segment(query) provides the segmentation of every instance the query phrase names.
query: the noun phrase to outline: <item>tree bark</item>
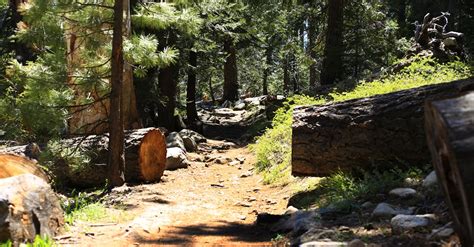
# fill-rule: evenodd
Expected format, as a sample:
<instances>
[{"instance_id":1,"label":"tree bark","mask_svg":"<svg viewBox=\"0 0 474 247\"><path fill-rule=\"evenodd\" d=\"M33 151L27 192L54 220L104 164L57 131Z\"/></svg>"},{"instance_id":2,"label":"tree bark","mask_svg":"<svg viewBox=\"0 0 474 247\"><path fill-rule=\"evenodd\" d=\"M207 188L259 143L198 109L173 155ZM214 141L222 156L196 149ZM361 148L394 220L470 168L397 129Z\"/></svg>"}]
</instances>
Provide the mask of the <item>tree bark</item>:
<instances>
[{"instance_id":1,"label":"tree bark","mask_svg":"<svg viewBox=\"0 0 474 247\"><path fill-rule=\"evenodd\" d=\"M424 165L429 162L429 156L423 124L423 104L425 100L438 99L457 95L465 85L474 85L474 79L467 79L454 82L428 86L381 95L320 106L297 107L293 114L292 165L293 175L326 176L338 170L347 171L355 169L365 169L375 166L386 168L402 163L412 166Z\"/></svg>"},{"instance_id":2,"label":"tree bark","mask_svg":"<svg viewBox=\"0 0 474 247\"><path fill-rule=\"evenodd\" d=\"M109 132L110 137L109 142L108 178L109 178L110 186L114 187L124 185L124 172L125 167L124 150L124 126L122 106L124 62L123 55L123 22L124 2L129 0L119 0L114 2L114 20L113 31L112 50L111 71L112 69L111 82L112 86L110 98Z\"/></svg>"},{"instance_id":3,"label":"tree bark","mask_svg":"<svg viewBox=\"0 0 474 247\"><path fill-rule=\"evenodd\" d=\"M427 102L425 108L425 124L428 145L431 152L432 162L435 168L439 182L441 186L457 232L462 242L462 246L473 246L474 242L474 197L471 191L473 182L474 172L473 163L474 165L474 93L470 93L456 98Z\"/></svg>"},{"instance_id":4,"label":"tree bark","mask_svg":"<svg viewBox=\"0 0 474 247\"><path fill-rule=\"evenodd\" d=\"M125 140L124 157L126 165L124 172L124 180L127 182L159 182L165 168L166 160L166 139L162 130L154 128L146 128L144 129L130 130L125 133ZM84 188L103 186L107 177L108 169L105 165L109 151L107 144L109 140L108 136L104 135L92 135L90 136L62 140L60 144L70 148L76 148L89 156L91 160L88 165L81 167L74 167L65 160L58 158L50 169L53 174L57 177L57 180L68 186Z\"/></svg>"},{"instance_id":5,"label":"tree bark","mask_svg":"<svg viewBox=\"0 0 474 247\"><path fill-rule=\"evenodd\" d=\"M238 90L239 87L238 82L238 76L236 50L235 46L230 38L227 38L224 42L224 50L227 56L224 66L224 85L223 100L233 101L237 101L239 99Z\"/></svg>"},{"instance_id":6,"label":"tree bark","mask_svg":"<svg viewBox=\"0 0 474 247\"><path fill-rule=\"evenodd\" d=\"M189 123L193 123L199 120L196 107L196 77L197 57L198 53L194 51L190 51L189 54L189 65L190 67L188 72L187 91L187 96L186 94L187 100L186 108L187 112L187 120Z\"/></svg>"},{"instance_id":7,"label":"tree bark","mask_svg":"<svg viewBox=\"0 0 474 247\"><path fill-rule=\"evenodd\" d=\"M328 13L328 24L326 34L326 38L324 54L324 58L322 64L322 69L320 77L321 85L329 85L334 84L337 80L341 78L343 66L342 65L342 57L344 52L343 39L343 18L344 0L329 0Z\"/></svg>"},{"instance_id":8,"label":"tree bark","mask_svg":"<svg viewBox=\"0 0 474 247\"><path fill-rule=\"evenodd\" d=\"M58 234L64 224L63 211L56 195L47 182L31 174L25 174L4 179L0 179L0 216L0 242L4 242L8 240L12 241L13 246L19 246L25 242L33 242L37 235L43 236L47 236L51 238Z\"/></svg>"},{"instance_id":9,"label":"tree bark","mask_svg":"<svg viewBox=\"0 0 474 247\"><path fill-rule=\"evenodd\" d=\"M313 93L318 87L317 68L316 58L317 59L316 47L317 31L316 19L313 13L312 12L312 16L310 17L308 21L309 21L308 25L309 25L308 31L309 47L308 46L309 52L309 56L311 60L311 63L309 67L309 78L310 88Z\"/></svg>"},{"instance_id":10,"label":"tree bark","mask_svg":"<svg viewBox=\"0 0 474 247\"><path fill-rule=\"evenodd\" d=\"M135 90L133 79L133 71L131 66L128 62L124 62L123 69L123 83L122 102L122 106L124 126L125 129L134 129L141 128L142 126L140 118L137 109ZM124 29L124 37L130 38L131 34L131 25L130 8L130 4L129 0L123 0L125 14Z\"/></svg>"},{"instance_id":11,"label":"tree bark","mask_svg":"<svg viewBox=\"0 0 474 247\"><path fill-rule=\"evenodd\" d=\"M289 60L288 56L290 56L287 54L284 59L283 68L284 75L283 76L283 87L284 95L287 96L289 95L290 79L289 64Z\"/></svg>"},{"instance_id":12,"label":"tree bark","mask_svg":"<svg viewBox=\"0 0 474 247\"><path fill-rule=\"evenodd\" d=\"M270 42L268 42L268 46L265 53L266 55L266 62L264 71L263 76L263 84L262 95L268 95L268 78L270 74L270 69L272 65L273 61L272 60L273 48Z\"/></svg>"}]
</instances>

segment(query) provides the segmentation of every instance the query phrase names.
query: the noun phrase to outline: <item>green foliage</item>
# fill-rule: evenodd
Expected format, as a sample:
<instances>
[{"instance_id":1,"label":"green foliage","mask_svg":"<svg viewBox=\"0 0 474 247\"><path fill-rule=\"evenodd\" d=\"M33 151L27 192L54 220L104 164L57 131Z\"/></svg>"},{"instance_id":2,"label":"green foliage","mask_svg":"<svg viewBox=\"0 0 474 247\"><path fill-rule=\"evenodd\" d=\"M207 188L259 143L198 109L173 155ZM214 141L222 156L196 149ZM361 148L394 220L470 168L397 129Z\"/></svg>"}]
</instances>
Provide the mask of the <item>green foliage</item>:
<instances>
[{"instance_id":1,"label":"green foliage","mask_svg":"<svg viewBox=\"0 0 474 247\"><path fill-rule=\"evenodd\" d=\"M257 158L256 169L263 174L265 183L287 182L290 175L290 169L289 165L291 157L291 135L292 131L291 127L292 119L292 113L295 106L300 105L309 105L321 103L321 101L308 96L300 95L296 95L289 98L284 104L284 106L278 109L272 123L272 127L268 129L262 136L257 139L256 143L250 146L255 153Z\"/></svg>"},{"instance_id":2,"label":"green foliage","mask_svg":"<svg viewBox=\"0 0 474 247\"><path fill-rule=\"evenodd\" d=\"M319 105L330 102L344 101L357 98L368 97L426 85L445 82L465 78L472 76L471 67L459 61L442 64L437 63L433 58L427 57L420 57L400 72L392 75L387 75L382 79L369 82L361 81L352 91L340 92L335 91L329 94L329 99L323 98L318 99L306 96L298 96L290 97L282 108L278 109L272 123L272 127L266 130L264 134L258 138L255 144L251 146L256 155L257 161L256 166L257 170L263 174L265 183L286 182L290 179L292 120L292 114L294 107L301 105Z\"/></svg>"},{"instance_id":3,"label":"green foliage","mask_svg":"<svg viewBox=\"0 0 474 247\"><path fill-rule=\"evenodd\" d=\"M41 236L37 235L34 240L33 243L27 243L24 245L21 246L32 247L54 247L58 246L52 239L47 236ZM10 240L4 243L0 243L0 247L12 247L13 245L11 241Z\"/></svg>"},{"instance_id":4,"label":"green foliage","mask_svg":"<svg viewBox=\"0 0 474 247\"><path fill-rule=\"evenodd\" d=\"M67 113L65 106L68 105L72 97L72 91L64 84L59 84L58 81L65 81L65 69L61 64L64 60L51 54L45 54L34 63L32 62L25 65L20 64L16 60L12 60L7 70L8 80L0 81L6 89L2 99L0 97L0 105L2 105L0 120L0 128L7 130L10 136L22 135L25 139L35 139L43 141L54 136L58 136L66 127L65 121Z\"/></svg>"},{"instance_id":5,"label":"green foliage","mask_svg":"<svg viewBox=\"0 0 474 247\"><path fill-rule=\"evenodd\" d=\"M344 207L347 205L353 204L359 201L364 201L369 200L379 193L387 193L392 189L403 186L407 178L418 179L422 179L423 171L419 169L414 168L407 170L403 170L398 168L394 168L390 170L376 170L369 172L363 172L363 176L357 177L349 173L338 172L326 178L323 178L313 191L318 195L312 202L313 206L325 207L330 205L338 207L339 206Z\"/></svg>"},{"instance_id":6,"label":"green foliage","mask_svg":"<svg viewBox=\"0 0 474 247\"><path fill-rule=\"evenodd\" d=\"M41 153L40 159L40 163L44 165L48 170L55 171L62 169L67 166L69 173L76 173L85 169L90 165L91 159L92 154L84 151L80 146L73 145L62 143L57 140L52 140L48 142L47 148ZM55 180L55 182L61 182Z\"/></svg>"}]
</instances>

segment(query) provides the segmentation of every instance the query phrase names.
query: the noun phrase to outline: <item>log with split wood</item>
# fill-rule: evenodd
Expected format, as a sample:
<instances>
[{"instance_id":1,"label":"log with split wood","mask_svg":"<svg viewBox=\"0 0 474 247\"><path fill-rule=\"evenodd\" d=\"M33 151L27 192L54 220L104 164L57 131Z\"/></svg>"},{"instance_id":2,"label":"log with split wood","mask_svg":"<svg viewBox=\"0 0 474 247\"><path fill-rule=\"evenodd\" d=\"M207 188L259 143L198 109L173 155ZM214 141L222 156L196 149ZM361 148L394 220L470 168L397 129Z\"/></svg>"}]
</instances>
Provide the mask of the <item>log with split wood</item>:
<instances>
[{"instance_id":1,"label":"log with split wood","mask_svg":"<svg viewBox=\"0 0 474 247\"><path fill-rule=\"evenodd\" d=\"M54 164L49 168L56 180L67 185L77 187L92 187L104 185L108 176L107 166L108 156L108 135L92 135L90 136L61 140L55 150L68 150L63 152L63 158L58 158L55 154ZM125 175L126 182L152 182L159 181L164 172L166 161L166 140L162 130L155 128L129 130L125 134L125 158L126 162ZM79 153L81 153L90 158L90 162L69 162L67 156L73 157ZM18 153L23 149L16 147L0 151L4 153L13 150ZM11 157L11 154L0 154L0 165L2 157ZM34 160L28 160L33 164L27 165L30 167L36 165ZM25 163L25 158L20 161ZM76 156L80 158L84 158L84 156Z\"/></svg>"},{"instance_id":2,"label":"log with split wood","mask_svg":"<svg viewBox=\"0 0 474 247\"><path fill-rule=\"evenodd\" d=\"M427 101L425 108L425 117L427 141L439 182L443 191L457 232L462 242L463 246L474 246L474 193L470 192L474 185L474 92L459 97L435 101Z\"/></svg>"},{"instance_id":3,"label":"log with split wood","mask_svg":"<svg viewBox=\"0 0 474 247\"><path fill-rule=\"evenodd\" d=\"M462 91L474 85L474 78L464 80L428 86L365 98L336 103L332 103L320 106L309 106L295 108L293 115L292 154L292 174L302 176L327 176L339 170L345 171L357 169L365 169L375 166L386 168L390 168L394 165L403 164L413 166L422 166L430 163L424 128L424 122L423 109L425 100L430 100L456 96Z\"/></svg>"}]
</instances>

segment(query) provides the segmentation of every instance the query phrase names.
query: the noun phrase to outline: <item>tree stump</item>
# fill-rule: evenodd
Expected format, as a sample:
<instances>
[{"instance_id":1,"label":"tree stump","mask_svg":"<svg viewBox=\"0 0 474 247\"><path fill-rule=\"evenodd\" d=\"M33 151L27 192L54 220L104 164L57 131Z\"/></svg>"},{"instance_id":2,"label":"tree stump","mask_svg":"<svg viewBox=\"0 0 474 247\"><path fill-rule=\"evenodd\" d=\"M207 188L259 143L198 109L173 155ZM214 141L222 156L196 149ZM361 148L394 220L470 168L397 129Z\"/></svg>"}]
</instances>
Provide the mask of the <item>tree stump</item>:
<instances>
[{"instance_id":1,"label":"tree stump","mask_svg":"<svg viewBox=\"0 0 474 247\"><path fill-rule=\"evenodd\" d=\"M31 174L25 174L3 179L0 179L0 242L11 240L15 247L24 242L32 242L36 235L54 237L60 230L64 223L63 214L58 198L47 183L43 179Z\"/></svg>"},{"instance_id":2,"label":"tree stump","mask_svg":"<svg viewBox=\"0 0 474 247\"><path fill-rule=\"evenodd\" d=\"M38 166L37 162L18 155L12 154L0 154L0 179L19 175L24 174L32 174L38 176L46 181L50 181L47 176L42 169Z\"/></svg>"},{"instance_id":3,"label":"tree stump","mask_svg":"<svg viewBox=\"0 0 474 247\"><path fill-rule=\"evenodd\" d=\"M126 131L125 136L125 178L126 182L156 182L160 180L165 169L166 161L166 139L159 128L147 128L141 129ZM54 166L53 173L68 185L79 187L92 187L104 185L108 176L108 135L92 135L85 137L79 137L71 139L63 140L62 144L73 148L76 147L81 150L92 158L89 165L78 169L74 169L63 160L58 160Z\"/></svg>"},{"instance_id":4,"label":"tree stump","mask_svg":"<svg viewBox=\"0 0 474 247\"><path fill-rule=\"evenodd\" d=\"M425 109L427 142L438 179L443 191L455 225L456 231L460 236L463 246L473 246L474 242L474 193L470 192L474 185L474 92L460 97L436 101L427 101Z\"/></svg>"},{"instance_id":5,"label":"tree stump","mask_svg":"<svg viewBox=\"0 0 474 247\"><path fill-rule=\"evenodd\" d=\"M346 171L356 169L365 169L375 166L389 168L395 164L403 163L412 166L421 166L430 163L424 128L424 122L423 109L425 100L430 100L456 96L467 87L474 84L473 78L454 82L427 86L381 95L318 106L299 107L294 110L293 117L292 150L292 174L302 176L326 176L338 170Z\"/></svg>"}]
</instances>

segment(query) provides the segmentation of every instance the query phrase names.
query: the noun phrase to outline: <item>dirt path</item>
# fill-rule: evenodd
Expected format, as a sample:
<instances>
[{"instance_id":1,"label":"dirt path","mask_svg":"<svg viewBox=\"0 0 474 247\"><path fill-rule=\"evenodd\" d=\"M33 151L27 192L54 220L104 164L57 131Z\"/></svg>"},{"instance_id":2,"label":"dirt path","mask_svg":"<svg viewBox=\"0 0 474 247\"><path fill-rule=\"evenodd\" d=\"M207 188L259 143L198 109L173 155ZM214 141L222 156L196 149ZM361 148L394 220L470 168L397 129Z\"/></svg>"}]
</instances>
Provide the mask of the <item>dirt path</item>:
<instances>
[{"instance_id":1,"label":"dirt path","mask_svg":"<svg viewBox=\"0 0 474 247\"><path fill-rule=\"evenodd\" d=\"M172 171L166 171L162 182L155 184L142 185L120 188L111 194L109 200L126 208L127 214L136 215L132 220L117 224L93 224L79 223L71 227L68 238L61 241L64 246L127 246L186 245L253 245L258 246L271 245L271 239L275 235L263 229L257 228L254 224L257 212L284 213L290 192L286 188L265 186L261 182L261 177L253 172L254 156L246 147L235 147L217 152L217 148L222 147L223 141L209 141L205 146L200 148L201 152L189 154L191 164L189 168ZM233 160L237 158L245 158L244 164L216 164L216 162L202 162L206 156L213 157L229 158Z\"/></svg>"}]
</instances>

